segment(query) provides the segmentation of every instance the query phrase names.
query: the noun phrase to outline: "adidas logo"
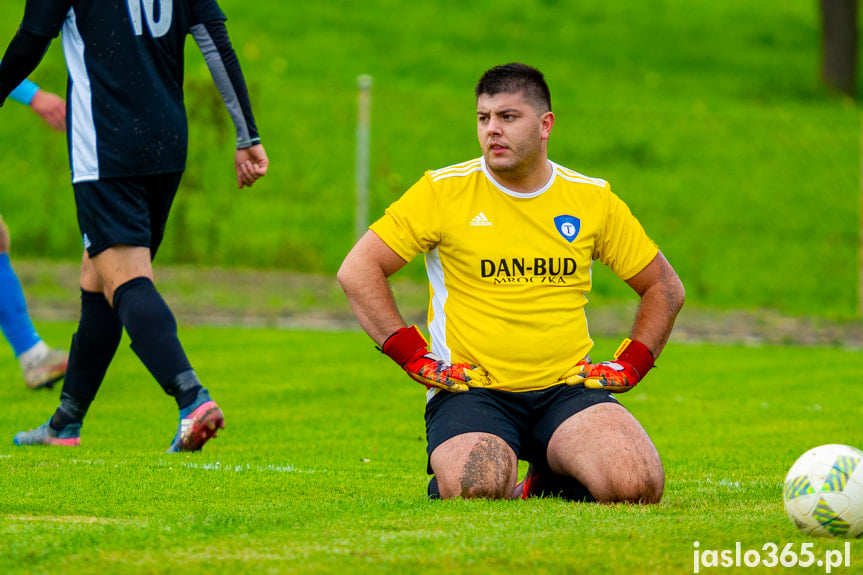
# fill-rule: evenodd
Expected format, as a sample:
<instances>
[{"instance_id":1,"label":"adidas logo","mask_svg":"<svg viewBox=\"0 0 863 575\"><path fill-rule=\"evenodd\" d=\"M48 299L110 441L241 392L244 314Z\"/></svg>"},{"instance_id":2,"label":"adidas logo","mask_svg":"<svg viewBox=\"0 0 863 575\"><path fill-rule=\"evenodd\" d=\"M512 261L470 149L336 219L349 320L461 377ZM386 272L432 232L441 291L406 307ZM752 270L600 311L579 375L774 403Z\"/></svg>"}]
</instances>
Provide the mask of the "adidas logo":
<instances>
[{"instance_id":1,"label":"adidas logo","mask_svg":"<svg viewBox=\"0 0 863 575\"><path fill-rule=\"evenodd\" d=\"M494 225L488 219L483 212L479 212L470 222L470 226L489 226Z\"/></svg>"},{"instance_id":2,"label":"adidas logo","mask_svg":"<svg viewBox=\"0 0 863 575\"><path fill-rule=\"evenodd\" d=\"M194 420L190 418L183 418L180 422L179 430L178 431L178 436L184 440L186 439L192 430L194 422Z\"/></svg>"}]
</instances>

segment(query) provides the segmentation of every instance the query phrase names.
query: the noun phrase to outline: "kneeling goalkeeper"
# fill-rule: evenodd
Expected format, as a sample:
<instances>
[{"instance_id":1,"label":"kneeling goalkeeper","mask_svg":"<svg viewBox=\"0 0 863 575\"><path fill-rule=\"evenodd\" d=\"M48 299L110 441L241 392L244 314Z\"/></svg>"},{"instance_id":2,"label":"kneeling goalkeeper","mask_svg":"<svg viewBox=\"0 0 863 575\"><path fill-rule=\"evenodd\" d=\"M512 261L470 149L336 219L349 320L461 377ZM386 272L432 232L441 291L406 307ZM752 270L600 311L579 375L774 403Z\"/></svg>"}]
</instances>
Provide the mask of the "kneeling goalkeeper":
<instances>
[{"instance_id":1,"label":"kneeling goalkeeper","mask_svg":"<svg viewBox=\"0 0 863 575\"><path fill-rule=\"evenodd\" d=\"M475 88L477 133L482 153L480 158L428 172L376 221L345 258L337 276L362 328L408 375L428 388L426 413L430 497L503 498L557 495L576 500L659 502L665 485L661 459L643 427L612 395L630 390L648 373L667 341L684 299L684 289L673 269L627 207L604 180L586 176L548 160L547 145L554 121L548 87L540 71L522 64L508 64L487 70ZM592 347L584 309L591 286L591 264L596 259L607 265L641 297L631 332L610 361L593 364L587 355ZM431 347L417 328L404 325L387 279L420 253L424 254L430 289L428 324ZM518 460L530 462L526 480L517 484Z\"/></svg>"}]
</instances>

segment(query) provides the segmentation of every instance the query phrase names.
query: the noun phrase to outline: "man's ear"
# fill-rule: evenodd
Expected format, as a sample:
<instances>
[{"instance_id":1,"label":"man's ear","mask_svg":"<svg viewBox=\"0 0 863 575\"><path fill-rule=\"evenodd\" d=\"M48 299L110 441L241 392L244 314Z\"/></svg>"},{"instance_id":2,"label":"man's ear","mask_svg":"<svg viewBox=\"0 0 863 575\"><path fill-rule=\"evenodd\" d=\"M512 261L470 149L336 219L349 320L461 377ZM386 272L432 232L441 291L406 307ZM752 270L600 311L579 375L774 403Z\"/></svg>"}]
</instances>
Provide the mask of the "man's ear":
<instances>
[{"instance_id":1,"label":"man's ear","mask_svg":"<svg viewBox=\"0 0 863 575\"><path fill-rule=\"evenodd\" d=\"M550 111L543 114L541 118L541 138L544 140L548 140L551 131L553 127L555 118L553 112Z\"/></svg>"}]
</instances>

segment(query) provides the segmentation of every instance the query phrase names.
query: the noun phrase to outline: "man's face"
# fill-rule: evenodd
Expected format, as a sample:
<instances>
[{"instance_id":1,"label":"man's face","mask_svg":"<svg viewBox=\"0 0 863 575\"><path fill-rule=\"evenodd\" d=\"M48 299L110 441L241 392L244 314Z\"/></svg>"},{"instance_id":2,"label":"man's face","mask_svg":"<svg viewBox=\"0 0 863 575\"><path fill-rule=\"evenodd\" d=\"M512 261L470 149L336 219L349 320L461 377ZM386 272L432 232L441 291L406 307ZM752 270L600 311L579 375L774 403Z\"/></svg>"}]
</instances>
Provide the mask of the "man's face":
<instances>
[{"instance_id":1,"label":"man's face","mask_svg":"<svg viewBox=\"0 0 863 575\"><path fill-rule=\"evenodd\" d=\"M493 96L482 94L477 101L477 133L482 152L488 167L503 181L519 181L529 177L536 170L544 167L546 158L546 143L554 120L551 112L541 113L534 109L521 93L499 93Z\"/></svg>"}]
</instances>

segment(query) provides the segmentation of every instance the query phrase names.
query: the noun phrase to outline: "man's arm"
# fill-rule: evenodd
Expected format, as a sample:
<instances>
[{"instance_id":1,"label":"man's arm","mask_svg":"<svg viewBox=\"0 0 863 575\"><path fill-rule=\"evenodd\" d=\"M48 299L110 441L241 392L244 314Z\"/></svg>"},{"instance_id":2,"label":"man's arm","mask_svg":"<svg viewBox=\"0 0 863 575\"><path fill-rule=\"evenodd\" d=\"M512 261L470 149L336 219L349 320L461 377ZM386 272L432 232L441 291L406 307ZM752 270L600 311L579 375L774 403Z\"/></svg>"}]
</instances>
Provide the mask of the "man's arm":
<instances>
[{"instance_id":1,"label":"man's arm","mask_svg":"<svg viewBox=\"0 0 863 575\"><path fill-rule=\"evenodd\" d=\"M630 335L620 346L611 360L596 364L577 364L561 378L562 382L572 385L582 383L588 388L603 389L617 393L629 391L654 367L654 361L659 356L668 340L676 317L684 302L685 290L678 276L662 253L658 252L652 261L641 271L626 282L639 294L641 299Z\"/></svg>"},{"instance_id":2,"label":"man's arm","mask_svg":"<svg viewBox=\"0 0 863 575\"><path fill-rule=\"evenodd\" d=\"M387 278L394 274L407 263L372 231L367 231L347 255L338 272L337 278L359 323L377 345L382 345L388 337L406 326L399 312Z\"/></svg>"},{"instance_id":3,"label":"man's arm","mask_svg":"<svg viewBox=\"0 0 863 575\"><path fill-rule=\"evenodd\" d=\"M39 89L38 85L28 79L25 79L9 94L8 98L25 105L30 105L32 101Z\"/></svg>"},{"instance_id":4,"label":"man's arm","mask_svg":"<svg viewBox=\"0 0 863 575\"><path fill-rule=\"evenodd\" d=\"M465 363L452 364L429 351L427 342L416 326L407 327L400 315L387 279L407 263L372 231L367 231L348 254L339 270L337 277L360 324L378 346L380 350L392 359L413 379L429 388L435 387L452 392L468 391L470 385L484 385L488 383L488 373L476 366Z\"/></svg>"},{"instance_id":5,"label":"man's arm","mask_svg":"<svg viewBox=\"0 0 863 575\"><path fill-rule=\"evenodd\" d=\"M41 89L37 84L26 78L7 96L15 101L28 106L56 131L66 131L66 102L59 96Z\"/></svg>"},{"instance_id":6,"label":"man's arm","mask_svg":"<svg viewBox=\"0 0 863 575\"><path fill-rule=\"evenodd\" d=\"M48 124L56 131L66 131L66 103L64 99L53 93L38 88L28 105Z\"/></svg>"},{"instance_id":7,"label":"man's arm","mask_svg":"<svg viewBox=\"0 0 863 575\"><path fill-rule=\"evenodd\" d=\"M654 358L658 358L668 340L676 317L685 302L685 289L675 271L662 253L658 252L654 259L640 272L626 281L641 298L630 337L631 339L643 343L650 351Z\"/></svg>"},{"instance_id":8,"label":"man's arm","mask_svg":"<svg viewBox=\"0 0 863 575\"><path fill-rule=\"evenodd\" d=\"M235 167L237 175L238 187L251 186L259 178L266 174L268 167L268 159L259 137L246 85L239 62L231 45L224 22L214 21L193 26L191 32L203 55L215 84L234 123L237 135L236 140Z\"/></svg>"},{"instance_id":9,"label":"man's arm","mask_svg":"<svg viewBox=\"0 0 863 575\"><path fill-rule=\"evenodd\" d=\"M51 41L51 37L37 36L20 28L9 44L0 66L0 105L1 107L12 91L16 89L38 65L43 57Z\"/></svg>"},{"instance_id":10,"label":"man's arm","mask_svg":"<svg viewBox=\"0 0 863 575\"><path fill-rule=\"evenodd\" d=\"M52 39L58 36L73 0L26 0L24 7L24 14L19 28L8 46L0 66L0 106L2 106L9 94L25 80L36 68L41 61Z\"/></svg>"}]
</instances>

